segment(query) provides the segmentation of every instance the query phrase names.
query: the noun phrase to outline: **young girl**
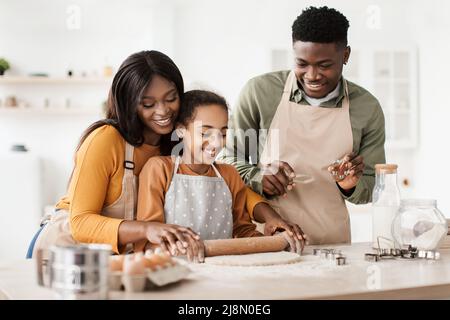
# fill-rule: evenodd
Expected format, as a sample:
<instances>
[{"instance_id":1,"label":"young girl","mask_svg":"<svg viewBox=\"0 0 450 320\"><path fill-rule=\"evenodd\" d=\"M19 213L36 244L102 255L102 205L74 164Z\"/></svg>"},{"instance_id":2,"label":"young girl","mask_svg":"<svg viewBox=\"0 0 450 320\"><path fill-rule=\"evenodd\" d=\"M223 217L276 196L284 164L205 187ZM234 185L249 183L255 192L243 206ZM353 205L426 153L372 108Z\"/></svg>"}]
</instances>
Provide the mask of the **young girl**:
<instances>
[{"instance_id":1,"label":"young girl","mask_svg":"<svg viewBox=\"0 0 450 320\"><path fill-rule=\"evenodd\" d=\"M144 166L139 177L139 189L137 215L137 220L161 222L189 228L200 235L200 240L263 236L251 221L246 205L246 187L236 169L232 165L215 163L214 160L225 144L228 119L228 110L226 100L210 91L193 90L185 93L178 120L176 133L184 142L183 152L181 156L152 157ZM188 255L189 260L203 260L202 241L194 241L187 239L182 243L174 239L168 239L168 243L161 244L165 250L170 250L173 255L178 250ZM135 249L143 249L145 243L141 242Z\"/></svg>"}]
</instances>

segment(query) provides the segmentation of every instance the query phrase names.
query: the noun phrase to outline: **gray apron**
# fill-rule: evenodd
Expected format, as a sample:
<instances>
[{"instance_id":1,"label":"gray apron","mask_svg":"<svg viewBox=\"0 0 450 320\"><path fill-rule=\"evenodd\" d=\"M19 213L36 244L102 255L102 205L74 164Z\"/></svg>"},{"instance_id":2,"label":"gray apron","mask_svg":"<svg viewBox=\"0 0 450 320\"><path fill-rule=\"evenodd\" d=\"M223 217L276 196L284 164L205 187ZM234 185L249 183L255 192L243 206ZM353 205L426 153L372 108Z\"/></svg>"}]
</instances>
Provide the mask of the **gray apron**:
<instances>
[{"instance_id":1,"label":"gray apron","mask_svg":"<svg viewBox=\"0 0 450 320\"><path fill-rule=\"evenodd\" d=\"M178 174L178 170L180 161L180 157L176 157L172 181L166 194L164 209L166 223L188 227L199 234L202 240L221 239L225 239L232 238L233 232L232 199L232 195L226 183L214 165L212 165L217 177L197 176Z\"/></svg>"}]
</instances>

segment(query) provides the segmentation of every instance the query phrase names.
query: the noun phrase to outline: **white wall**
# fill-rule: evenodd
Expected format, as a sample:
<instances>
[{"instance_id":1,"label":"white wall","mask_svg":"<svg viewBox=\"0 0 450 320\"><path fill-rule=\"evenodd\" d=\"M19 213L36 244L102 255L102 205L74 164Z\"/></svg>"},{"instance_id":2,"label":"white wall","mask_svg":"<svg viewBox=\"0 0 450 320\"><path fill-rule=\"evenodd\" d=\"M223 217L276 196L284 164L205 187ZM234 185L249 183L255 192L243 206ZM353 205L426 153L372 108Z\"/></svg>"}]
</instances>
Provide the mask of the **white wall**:
<instances>
[{"instance_id":1,"label":"white wall","mask_svg":"<svg viewBox=\"0 0 450 320\"><path fill-rule=\"evenodd\" d=\"M448 18L448 12L450 12L450 3L446 1L440 1L424 2L416 1L411 11L411 15L416 17L415 23L411 23L411 32L420 44L420 107L419 119L421 125L420 130L420 145L417 151L413 154L417 167L416 173L417 189L417 194L438 199L438 205L447 217L450 217L450 196L448 184L450 177L447 160L450 156L450 150L448 140L450 136L450 128L448 120L450 115L450 104L448 100L448 92L450 68L448 57L450 50L448 39L450 32L450 22Z\"/></svg>"},{"instance_id":2,"label":"white wall","mask_svg":"<svg viewBox=\"0 0 450 320\"><path fill-rule=\"evenodd\" d=\"M179 66L186 80L187 88L198 86L213 88L223 94L232 105L245 82L252 77L270 70L270 50L274 48L291 48L290 28L294 19L306 6L327 4L343 12L350 21L349 41L351 45L360 46L375 42L388 44L400 42L417 44L419 53L419 111L420 125L418 148L411 150L387 150L387 160L400 164L400 178L408 177L413 187L402 191L407 196L436 198L442 211L450 218L450 198L445 189L450 176L445 166L450 151L445 147L448 134L447 118L450 114L447 101L447 76L450 68L447 58L450 48L447 40L450 28L447 15L450 5L447 1L430 0L426 2L417 0L349 1L237 0L191 0L187 1L103 0L92 1L84 0L34 0L0 0L0 55L8 58L13 66L9 74L27 74L33 72L46 72L54 76L63 76L69 67L79 74L84 70L90 75L100 75L105 64L110 64L116 69L122 60L131 53L145 49L159 49L172 57ZM54 203L64 192L71 166L74 147L81 132L95 117L91 116L61 117L41 115L32 119L20 117L0 117L0 150L6 152L12 143L23 142L44 161L43 204ZM72 4L81 9L81 29L69 30L67 26L69 15L66 10ZM367 28L368 7L376 4L381 10L381 29ZM96 95L88 98L97 106L106 95L107 88L76 88L82 97L88 96L88 90Z\"/></svg>"},{"instance_id":3,"label":"white wall","mask_svg":"<svg viewBox=\"0 0 450 320\"><path fill-rule=\"evenodd\" d=\"M162 19L160 12L165 18L169 16L167 12L168 5L163 1L130 0L125 2L120 0L101 1L79 0L40 0L36 1L18 0L1 0L0 5L1 18L0 23L0 33L2 37L1 50L3 56L7 56L14 67L10 72L25 74L32 72L46 72L56 76L65 75L66 70L71 68L78 72L84 71L101 73L103 66L108 63L116 67L131 53L144 49L153 48L167 51L172 54L171 42L165 39L172 38L167 26L172 20ZM80 18L76 19L74 7L79 9ZM78 29L76 21L80 22Z\"/></svg>"},{"instance_id":4,"label":"white wall","mask_svg":"<svg viewBox=\"0 0 450 320\"><path fill-rule=\"evenodd\" d=\"M63 77L70 68L79 77L84 71L89 76L102 76L104 65L111 65L116 70L122 61L132 53L143 50L154 49L173 55L172 15L171 2L161 1L132 0L128 1L114 0L91 1L87 0L41 0L37 1L17 0L0 0L0 56L7 58L12 66L7 75L27 75L31 73L43 72L56 77ZM76 115L66 116L62 114L46 115L9 115L1 114L0 119L0 153L7 153L12 144L23 143L35 154L43 159L44 172L43 177L43 204L55 203L64 193L71 170L74 149L83 130L99 117L92 115ZM71 98L71 103L98 110L107 96L109 84L82 85L57 85L51 86L9 85L0 87L0 101L8 95L13 94L34 106L43 107L44 97L48 98L51 104L64 104L66 98ZM74 15L76 10L80 12L78 29Z\"/></svg>"}]
</instances>

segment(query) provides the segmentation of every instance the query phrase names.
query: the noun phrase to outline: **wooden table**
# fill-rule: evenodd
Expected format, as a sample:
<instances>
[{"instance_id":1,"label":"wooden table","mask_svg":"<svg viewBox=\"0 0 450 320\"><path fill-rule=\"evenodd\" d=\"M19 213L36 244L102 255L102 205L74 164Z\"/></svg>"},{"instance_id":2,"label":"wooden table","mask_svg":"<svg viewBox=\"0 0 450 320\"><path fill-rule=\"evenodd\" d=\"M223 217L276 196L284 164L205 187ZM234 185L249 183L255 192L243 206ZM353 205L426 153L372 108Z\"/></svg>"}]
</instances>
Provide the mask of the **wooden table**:
<instances>
[{"instance_id":1,"label":"wooden table","mask_svg":"<svg viewBox=\"0 0 450 320\"><path fill-rule=\"evenodd\" d=\"M191 265L192 273L184 280L175 284L142 293L110 292L110 299L244 299L380 299L450 299L450 250L441 250L441 259L436 261L418 259L412 260L388 260L377 262L368 262L364 260L364 253L371 251L369 243L360 243L351 245L323 246L321 247L340 249L347 257L347 266L337 266L331 261L312 255L312 249L322 246L306 247L301 262L289 265L250 267L227 267L204 265ZM0 297L12 299L56 299L53 290L39 287L36 280L35 262L31 260L0 263Z\"/></svg>"}]
</instances>

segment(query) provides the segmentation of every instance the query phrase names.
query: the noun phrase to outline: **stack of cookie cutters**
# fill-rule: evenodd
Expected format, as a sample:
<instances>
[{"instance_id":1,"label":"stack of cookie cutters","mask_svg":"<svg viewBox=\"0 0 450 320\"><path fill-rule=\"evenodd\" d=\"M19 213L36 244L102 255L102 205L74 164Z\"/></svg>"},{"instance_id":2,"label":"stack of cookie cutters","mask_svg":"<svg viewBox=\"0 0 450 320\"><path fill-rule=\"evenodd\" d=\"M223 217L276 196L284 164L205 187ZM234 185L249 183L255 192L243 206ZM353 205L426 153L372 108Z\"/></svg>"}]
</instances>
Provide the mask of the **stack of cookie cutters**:
<instances>
[{"instance_id":1,"label":"stack of cookie cutters","mask_svg":"<svg viewBox=\"0 0 450 320\"><path fill-rule=\"evenodd\" d=\"M316 256L320 256L321 259L327 259L325 260L335 261L335 265L341 266L346 264L346 256L339 250L334 249L330 248L317 248L313 249L313 254Z\"/></svg>"},{"instance_id":2,"label":"stack of cookie cutters","mask_svg":"<svg viewBox=\"0 0 450 320\"><path fill-rule=\"evenodd\" d=\"M390 239L382 237L377 237L378 246L373 253L365 253L365 260L372 262L377 262L381 260L390 259L415 259L440 260L440 252L433 250L420 250L410 245L406 248L402 249L395 247L395 242ZM393 248L381 248L380 243L380 238L393 243Z\"/></svg>"}]
</instances>

